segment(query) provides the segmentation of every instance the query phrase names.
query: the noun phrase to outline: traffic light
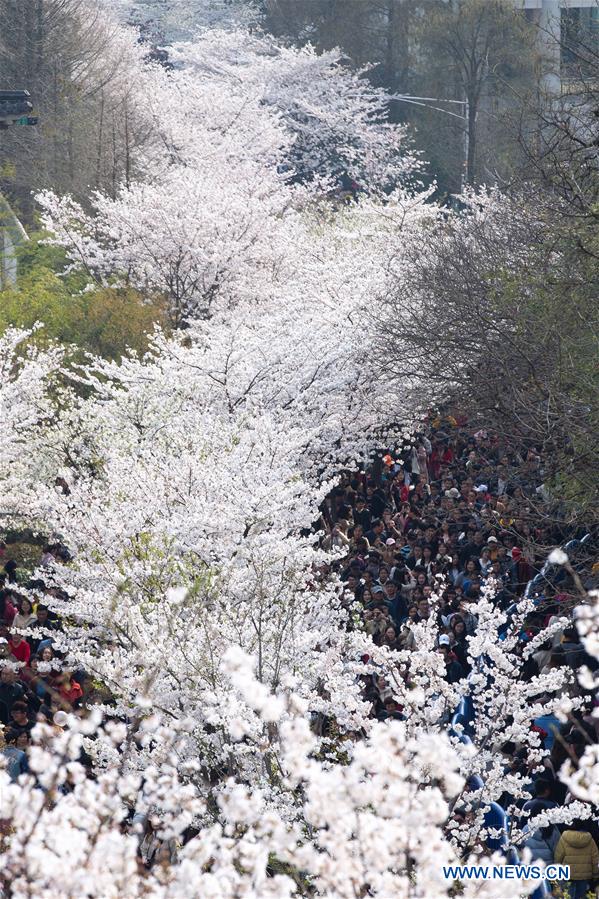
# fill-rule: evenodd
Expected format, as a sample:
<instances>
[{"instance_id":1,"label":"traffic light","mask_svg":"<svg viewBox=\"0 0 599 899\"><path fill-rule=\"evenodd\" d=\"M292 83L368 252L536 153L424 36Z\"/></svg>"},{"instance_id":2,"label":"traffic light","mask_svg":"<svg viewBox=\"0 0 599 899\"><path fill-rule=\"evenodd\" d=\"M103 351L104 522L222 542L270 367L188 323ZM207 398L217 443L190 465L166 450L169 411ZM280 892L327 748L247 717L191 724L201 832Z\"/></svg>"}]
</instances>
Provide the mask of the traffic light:
<instances>
[{"instance_id":1,"label":"traffic light","mask_svg":"<svg viewBox=\"0 0 599 899\"><path fill-rule=\"evenodd\" d=\"M36 125L38 121L37 117L28 115L33 108L30 99L30 93L26 90L0 90L0 128L5 128L11 125Z\"/></svg>"}]
</instances>

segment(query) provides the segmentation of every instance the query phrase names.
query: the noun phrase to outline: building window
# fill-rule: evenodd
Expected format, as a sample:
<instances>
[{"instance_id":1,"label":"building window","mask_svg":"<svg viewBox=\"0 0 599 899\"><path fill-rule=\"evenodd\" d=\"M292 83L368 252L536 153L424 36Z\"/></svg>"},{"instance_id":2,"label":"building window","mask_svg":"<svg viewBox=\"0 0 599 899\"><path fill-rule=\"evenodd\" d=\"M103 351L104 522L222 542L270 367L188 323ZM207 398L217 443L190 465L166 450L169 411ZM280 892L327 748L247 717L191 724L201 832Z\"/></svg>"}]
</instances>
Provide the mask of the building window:
<instances>
[{"instance_id":1,"label":"building window","mask_svg":"<svg viewBox=\"0 0 599 899\"><path fill-rule=\"evenodd\" d=\"M595 53L599 48L599 6L583 8L561 8L562 62L567 65L576 64L590 52Z\"/></svg>"}]
</instances>

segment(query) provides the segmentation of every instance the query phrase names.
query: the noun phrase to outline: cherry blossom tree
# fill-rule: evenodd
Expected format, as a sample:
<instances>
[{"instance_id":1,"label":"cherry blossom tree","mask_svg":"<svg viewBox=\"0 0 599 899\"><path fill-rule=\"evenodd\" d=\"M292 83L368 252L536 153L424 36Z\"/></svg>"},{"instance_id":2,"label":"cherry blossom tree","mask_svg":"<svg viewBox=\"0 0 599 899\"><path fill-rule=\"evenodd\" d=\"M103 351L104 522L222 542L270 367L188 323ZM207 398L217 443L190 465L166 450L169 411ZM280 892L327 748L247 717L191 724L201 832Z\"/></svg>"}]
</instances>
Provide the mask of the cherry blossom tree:
<instances>
[{"instance_id":1,"label":"cherry blossom tree","mask_svg":"<svg viewBox=\"0 0 599 899\"><path fill-rule=\"evenodd\" d=\"M37 443L37 453L69 486L68 494L43 483L29 513L68 544L74 564L56 569L56 581L71 597L55 607L75 622L64 638L77 663L100 679L120 700L128 714L148 677L156 706L169 716L192 715L198 721L197 750L222 762L222 743L214 722L232 715L235 705L219 680L219 662L229 645L240 645L259 658L259 678L274 687L302 670L302 687L316 711L334 714L348 728L359 728L367 710L350 675L358 652L345 653L344 613L333 584L315 584L313 568L325 560L310 531L340 463L367 457L392 397L396 403L400 385L385 384L373 389L366 330L358 332L347 322L353 306L326 304L318 294L311 302L285 307L274 300L258 318L251 306L237 308L171 339L157 335L151 353L143 360L132 357L119 364L96 362L79 373L86 392Z\"/></svg>"},{"instance_id":2,"label":"cherry blossom tree","mask_svg":"<svg viewBox=\"0 0 599 899\"><path fill-rule=\"evenodd\" d=\"M122 22L140 27L143 34L147 34L168 44L178 40L191 40L200 30L222 28L231 29L254 26L259 23L261 15L260 3L253 0L103 0L103 6Z\"/></svg>"},{"instance_id":3,"label":"cherry blossom tree","mask_svg":"<svg viewBox=\"0 0 599 899\"><path fill-rule=\"evenodd\" d=\"M370 193L377 193L407 182L418 173L419 165L417 155L412 151L407 128L388 121L388 95L383 89L375 87L365 78L365 71L354 72L344 65L340 50L319 53L309 45L303 48L287 47L265 34L210 29L194 41L182 43L173 49L174 57L192 70L199 83L241 84L280 117L285 128L293 137L293 145L288 153L287 168L294 177L306 181L337 176L345 172Z\"/></svg>"},{"instance_id":4,"label":"cherry blossom tree","mask_svg":"<svg viewBox=\"0 0 599 899\"><path fill-rule=\"evenodd\" d=\"M34 777L8 789L3 819L13 821L3 863L16 895L51 876L48 895L61 895L70 865L43 865L44 858L80 819L79 803L89 810L73 857L76 890L97 882L100 895L140 894L150 884L156 895L176 895L192 875L216 895L233 895L251 886L261 894L294 895L303 876L320 894L359 896L366 882L379 896L443 895L442 863L474 850L485 839L484 808L506 790L516 799L527 797L522 775L505 775L498 749L507 738L526 746L531 766L544 759L530 719L551 709L562 715L574 706L560 696L568 672L554 669L530 683L520 679L519 633L532 601L522 601L502 641L498 631L508 620L487 595L473 609L480 623L469 649L475 673L468 681L446 684L434 618L418 627L415 652L393 654L359 632L346 632L347 614L333 580L321 581L317 566L329 557L317 549L309 529L341 463L365 457L399 384L373 384L367 331L346 327L357 295L345 294L347 306L323 305L319 294L302 306L265 303L261 317L242 304L171 339L158 334L149 357L114 363L96 361L78 371L80 394L64 395L61 415L42 423L32 418L27 447L43 476L19 500L19 512L51 529L70 545L74 559L43 576L67 591L68 598L51 601L70 623L57 645L101 683L112 699L104 713L141 724L123 750L127 730L110 731L84 745L97 773L89 784L75 758L80 744L76 722L55 749L32 753ZM150 874L134 872L138 835L120 825L135 810L153 815L161 842L179 839L192 820L202 833L180 850L180 868L167 864ZM367 669L386 672L407 721L381 725L369 718L358 679ZM471 747L445 732L462 695L470 695L476 712ZM450 806L458 797L476 810L471 825L443 836ZM338 738L314 737L306 719L311 712L336 722ZM52 780L49 806L35 784L34 773ZM462 789L472 773L484 779L478 795ZM273 856L285 874L266 876ZM157 788L166 785L180 818ZM559 820L585 812L572 803ZM69 493L53 487L56 473L67 483ZM254 655L257 681L245 652Z\"/></svg>"},{"instance_id":5,"label":"cherry blossom tree","mask_svg":"<svg viewBox=\"0 0 599 899\"><path fill-rule=\"evenodd\" d=\"M58 422L30 443L52 475L39 483L36 499L22 502L20 512L66 541L75 561L54 571L54 583L69 596L52 603L70 622L60 647L108 690L122 716L137 716L139 695L147 698L163 723L191 717L195 723L186 754L213 775L223 770L279 793L275 768L221 676L221 658L233 644L257 656L260 682L275 689L302 674L298 689L313 712L332 716L346 732L363 727L368 711L356 679L358 654L344 630L345 611L333 583L318 582L317 568L324 560L310 528L340 466L366 459L388 421L388 409L400 405L403 385L386 378L375 384L367 305L393 274L393 261L405 242L417 240L438 214L425 192L400 187L383 203L376 195L338 213L322 203L314 186L293 185L282 165L295 138L279 113L264 101L266 86L255 70L244 78L204 74L192 65L172 74L148 68L148 100L164 145L143 159L148 178L123 189L116 200L96 194L94 216L89 216L69 198L43 197L49 223L74 260L99 278L128 277L140 286L166 293L171 299L174 323L191 326L171 339L158 334L146 359L131 356L118 365L94 361L70 377L78 383ZM228 733L245 736L243 750L230 752ZM55 489L56 476L68 487Z\"/></svg>"},{"instance_id":6,"label":"cherry blossom tree","mask_svg":"<svg viewBox=\"0 0 599 899\"><path fill-rule=\"evenodd\" d=\"M124 281L168 299L173 326L179 327L245 299L260 304L264 295L305 293L315 243L323 244L320 233L327 225L336 246L348 228L358 231L364 216L358 209L346 211L348 222L341 226L328 220L332 205L325 198L338 173L344 170L360 180L370 193L369 205L379 202L379 219L402 221L408 207L423 207L430 195L416 183L417 161L407 145L405 128L384 123L386 96L358 76L341 70L336 54L317 55L313 50L286 50L266 38L212 30L179 51L185 66L171 73L150 65L137 76L140 104L153 124L153 140L141 150L134 163L143 177L122 185L116 197L96 192L91 199L91 213L72 199L45 192L38 197L54 241L64 246L71 261L102 282ZM373 257L382 272L390 255L380 237L351 267L369 267ZM371 296L376 296L379 284L371 284Z\"/></svg>"},{"instance_id":7,"label":"cherry blossom tree","mask_svg":"<svg viewBox=\"0 0 599 899\"><path fill-rule=\"evenodd\" d=\"M184 728L159 726L147 710L128 725L110 720L101 728L98 715L82 720L65 715L59 726L37 725L29 772L13 782L0 770L0 813L3 821L0 881L10 896L89 897L178 897L192 894L219 897L250 895L280 897L323 895L356 899L367 889L372 895L391 898L446 896L455 886L442 867L456 861L455 850L443 831L450 799L461 789L456 758L449 743L438 736L416 742L409 738L402 723L376 724L369 738L357 746L349 764L336 767L314 757L315 739L306 721L304 701L292 691L271 695L254 676L252 659L232 647L223 660L224 672L241 704L251 708L258 725L277 733L278 769L294 815L271 807L263 791L229 779L214 790L209 804L169 762L185 740ZM501 897L503 884L465 882L463 896ZM153 823L154 863L145 868L138 859L148 821ZM103 751L116 762L100 766L94 779L88 776L89 757ZM159 744L163 765L139 766L149 746ZM535 884L522 884L522 893L531 892Z\"/></svg>"},{"instance_id":8,"label":"cherry blossom tree","mask_svg":"<svg viewBox=\"0 0 599 899\"><path fill-rule=\"evenodd\" d=\"M531 798L530 775L543 770L549 755L533 725L535 719L552 714L562 721L582 703L576 694L574 673L567 667L549 669L530 679L523 678L524 662L535 650L567 625L567 618L558 618L525 645L521 638L526 618L534 609L533 600L523 598L509 615L497 607L494 597L495 585L489 583L479 601L470 605L469 610L477 619L476 635L468 637L468 656L473 673L455 683L447 683L445 663L437 648L440 632L433 595L431 617L427 620L411 627L416 645L408 650L391 650L386 647L363 647L362 651L370 654L369 666L373 673L384 676L406 719L407 733L417 742L433 733L449 733L464 785L459 802L472 810L472 819L466 828L455 828L454 836L463 851L468 851L490 835L484 819L490 802L506 802L510 818L510 841L517 846L524 839L528 816L519 810L523 802ZM591 809L580 801L548 812L547 821L559 823L590 817ZM502 746L509 743L518 746L523 757L523 771L507 771ZM453 720L463 702L468 703L468 713Z\"/></svg>"},{"instance_id":9,"label":"cherry blossom tree","mask_svg":"<svg viewBox=\"0 0 599 899\"><path fill-rule=\"evenodd\" d=\"M277 234L291 202L291 193L276 168L284 135L274 119L253 99L224 89L200 89L187 71L168 74L156 68L146 72L145 99L156 122L155 131L162 150L140 161L149 178L123 186L117 199L97 193L93 198L93 215L89 215L69 197L58 198L48 192L39 198L47 212L46 221L75 264L82 265L98 279L108 281L120 276L140 288L168 296L173 324L178 326L209 311L218 296L231 297L244 289L252 271L272 270L281 251Z\"/></svg>"},{"instance_id":10,"label":"cherry blossom tree","mask_svg":"<svg viewBox=\"0 0 599 899\"><path fill-rule=\"evenodd\" d=\"M54 472L53 462L48 469L44 467L42 457L29 453L30 440L50 426L56 419L57 410L50 399L51 393L56 399L60 386L57 376L64 357L64 351L60 347L44 348L37 346L32 332L16 329L8 329L0 338L0 414L2 418L2 437L0 443L0 478L2 501L0 507L0 514L9 515L20 512L26 494L38 484L47 482Z\"/></svg>"},{"instance_id":11,"label":"cherry blossom tree","mask_svg":"<svg viewBox=\"0 0 599 899\"><path fill-rule=\"evenodd\" d=\"M422 188L402 130L384 124L384 96L340 68L338 55L284 49L265 38L218 30L177 51L185 66L170 73L148 65L138 84L155 137L138 155L139 180L122 185L117 197L95 194L88 212L69 197L41 196L47 224L74 264L105 283L128 282L169 299L174 334L155 333L147 355L66 367L59 350L18 352L23 335L4 337L0 404L14 420L1 438L10 489L1 510L64 542L72 559L36 572L57 594L47 601L67 625L52 637L69 662L94 679L91 718L66 717L36 732L29 773L12 782L0 771L0 817L4 822L0 875L10 896L241 896L424 897L449 894L442 866L463 857L477 859L488 833L484 811L505 792L513 798L513 840L523 835L515 804L528 796L526 776L505 771L500 748L508 740L524 748L529 771L543 767L545 755L531 721L547 711L565 717L577 704L568 669L551 669L528 681L521 675L525 656L553 633L546 629L523 652L520 634L533 600L524 599L509 614L496 606L490 589L473 608L479 627L469 641L470 677L448 684L436 616L414 627L415 648L409 652L377 647L358 625L336 576L327 573L337 554L319 547L318 523L322 504L343 469L365 465L382 438L395 442L417 419L418 378L380 370L380 337L371 307L399 280L406 284L415 250L426 255L430 234L441 231L446 217ZM384 673L402 710L403 721L376 722L362 690L366 674ZM362 177L366 193L338 208L326 194L338 169ZM449 818L457 800L472 807L472 823L460 830ZM501 896L503 884L463 884L463 895ZM157 864L138 865L139 842L156 839ZM464 699L470 703L469 740L452 715ZM320 736L309 723L317 715L331 724ZM585 812L576 802L553 819ZM467 783L475 775L483 781L476 792Z\"/></svg>"},{"instance_id":12,"label":"cherry blossom tree","mask_svg":"<svg viewBox=\"0 0 599 899\"><path fill-rule=\"evenodd\" d=\"M596 744L589 742L576 766L568 759L562 767L561 778L568 786L572 795L583 802L591 804L596 807L599 795L599 752ZM583 644L589 655L599 660L599 591L595 589L590 590L587 595L579 580L577 585L582 598L586 601L576 608L576 625ZM599 679L596 672L592 672L585 666L577 673L582 688L593 693L596 699L599 689ZM566 566L572 576L574 571L567 555L560 550L553 554L555 563ZM592 714L596 718L596 707Z\"/></svg>"}]
</instances>

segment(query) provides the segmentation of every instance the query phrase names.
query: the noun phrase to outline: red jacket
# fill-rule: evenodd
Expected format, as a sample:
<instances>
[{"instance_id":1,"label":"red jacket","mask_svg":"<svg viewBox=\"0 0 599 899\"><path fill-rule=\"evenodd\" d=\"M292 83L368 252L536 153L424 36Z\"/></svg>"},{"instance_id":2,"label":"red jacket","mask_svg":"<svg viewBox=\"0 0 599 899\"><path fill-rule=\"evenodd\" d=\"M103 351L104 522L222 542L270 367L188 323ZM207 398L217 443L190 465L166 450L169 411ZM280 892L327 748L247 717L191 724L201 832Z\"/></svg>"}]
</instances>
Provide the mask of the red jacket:
<instances>
[{"instance_id":1,"label":"red jacket","mask_svg":"<svg viewBox=\"0 0 599 899\"><path fill-rule=\"evenodd\" d=\"M12 623L17 611L10 601L6 600L4 610L4 620L7 626L10 626Z\"/></svg>"},{"instance_id":2,"label":"red jacket","mask_svg":"<svg viewBox=\"0 0 599 899\"><path fill-rule=\"evenodd\" d=\"M82 687L75 680L71 680L71 685L69 690L63 684L59 691L60 695L63 699L72 704L83 695Z\"/></svg>"},{"instance_id":3,"label":"red jacket","mask_svg":"<svg viewBox=\"0 0 599 899\"><path fill-rule=\"evenodd\" d=\"M31 649L28 643L23 640L16 646L11 639L8 644L10 651L17 661L27 664L29 663L31 653Z\"/></svg>"}]
</instances>

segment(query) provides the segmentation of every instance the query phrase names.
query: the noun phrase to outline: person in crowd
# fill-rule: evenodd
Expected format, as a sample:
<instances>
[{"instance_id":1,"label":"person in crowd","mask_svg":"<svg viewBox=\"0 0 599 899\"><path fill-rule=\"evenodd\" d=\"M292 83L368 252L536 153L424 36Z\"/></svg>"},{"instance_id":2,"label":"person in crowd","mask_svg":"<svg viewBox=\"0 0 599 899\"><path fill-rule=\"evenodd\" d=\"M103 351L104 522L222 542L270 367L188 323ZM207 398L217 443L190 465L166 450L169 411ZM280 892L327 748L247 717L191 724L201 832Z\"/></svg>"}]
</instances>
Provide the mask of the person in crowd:
<instances>
[{"instance_id":1,"label":"person in crowd","mask_svg":"<svg viewBox=\"0 0 599 899\"><path fill-rule=\"evenodd\" d=\"M438 434L432 420L414 442L386 450L379 467L345 474L321 508L322 548L333 556L314 568L311 590L335 575L341 580L340 596L345 609L351 609L349 628L359 627L382 649L373 662L375 672L360 679L373 719L402 720L411 713L394 699L389 679L415 680L409 657L420 649L417 634L435 624L436 648L443 660L446 680L453 684L467 677L471 669L468 657L469 638L476 636L478 623L472 607L491 580L496 586L493 604L504 611L519 598L540 566L541 555L535 557L534 544L562 545L564 535L532 519L533 500L538 504L539 451L521 447L523 466L514 448L480 428L470 434L465 417L444 415L438 421L450 434ZM44 602L33 609L30 600L9 587L16 565L0 577L0 717L9 736L5 754L17 779L26 769L29 733L38 720L58 730L68 726L70 714L86 714L84 699L89 690L82 672L67 670L55 642L63 624ZM558 777L564 759L579 760L586 746L597 741L598 725L589 702L564 725L551 716L531 717L530 727L537 732L548 754L542 771L530 769L523 746L511 744L506 753L506 773L518 771L528 780L531 807L545 808L566 803L566 789ZM598 875L596 841L580 822L562 828L536 827L525 836L534 858L571 865L570 893L578 899ZM572 621L531 654L522 670L525 681L558 667L578 668L588 657ZM561 599L557 591L546 588L526 622L520 649L550 621L570 615L575 598ZM45 548L40 565L47 575L70 559L60 546L52 543ZM42 581L28 584L52 606L58 588ZM144 853L151 865L162 850L149 826ZM401 663L383 670L381 658L390 659L396 651L402 654ZM533 815L526 802L518 797L516 806ZM507 792L503 798L506 808L515 801ZM36 630L26 639L18 632Z\"/></svg>"},{"instance_id":2,"label":"person in crowd","mask_svg":"<svg viewBox=\"0 0 599 899\"><path fill-rule=\"evenodd\" d=\"M11 590L4 588L0 591L0 623L10 627L17 613L17 609L14 600L14 595Z\"/></svg>"},{"instance_id":3,"label":"person in crowd","mask_svg":"<svg viewBox=\"0 0 599 899\"><path fill-rule=\"evenodd\" d=\"M476 615L470 611L471 604L471 600L461 596L457 590L456 592L456 602L457 600L459 614L464 622L467 636L472 636L476 633L477 623Z\"/></svg>"},{"instance_id":4,"label":"person in crowd","mask_svg":"<svg viewBox=\"0 0 599 899\"><path fill-rule=\"evenodd\" d=\"M397 702L392 697L385 699L384 709L377 717L381 720L389 719L402 720L404 717L401 709Z\"/></svg>"},{"instance_id":5,"label":"person in crowd","mask_svg":"<svg viewBox=\"0 0 599 899\"><path fill-rule=\"evenodd\" d=\"M493 560L492 560L490 551L488 546L482 548L480 557L478 560L479 569L483 577L486 577L491 568Z\"/></svg>"},{"instance_id":6,"label":"person in crowd","mask_svg":"<svg viewBox=\"0 0 599 899\"><path fill-rule=\"evenodd\" d=\"M78 682L74 680L71 671L65 671L56 679L55 687L60 697L66 705L70 707L76 704L83 694L82 688Z\"/></svg>"},{"instance_id":7,"label":"person in crowd","mask_svg":"<svg viewBox=\"0 0 599 899\"><path fill-rule=\"evenodd\" d=\"M346 549L350 547L351 541L348 535L349 522L341 518L332 529L330 535L323 540L323 548L327 550L340 549Z\"/></svg>"},{"instance_id":8,"label":"person in crowd","mask_svg":"<svg viewBox=\"0 0 599 899\"><path fill-rule=\"evenodd\" d=\"M11 716L10 727L15 731L17 735L26 732L30 732L35 725L35 721L30 718L27 704L20 700L13 704L11 711Z\"/></svg>"},{"instance_id":9,"label":"person in crowd","mask_svg":"<svg viewBox=\"0 0 599 899\"><path fill-rule=\"evenodd\" d=\"M34 653L39 654L46 646L51 647L53 638L51 635L60 629L60 624L57 616L51 613L47 605L38 602L36 610L36 616L34 620L31 624L31 628L39 630L43 632L45 636L36 637L30 636L28 639Z\"/></svg>"},{"instance_id":10,"label":"person in crowd","mask_svg":"<svg viewBox=\"0 0 599 899\"><path fill-rule=\"evenodd\" d=\"M468 527L466 539L462 546L460 553L460 564L467 569L467 562L471 559L478 559L485 544L482 532L473 524Z\"/></svg>"},{"instance_id":11,"label":"person in crowd","mask_svg":"<svg viewBox=\"0 0 599 899\"><path fill-rule=\"evenodd\" d=\"M387 539L384 529L384 524L381 518L377 517L372 520L370 528L366 533L365 536L371 546L376 545L378 541L383 541Z\"/></svg>"},{"instance_id":12,"label":"person in crowd","mask_svg":"<svg viewBox=\"0 0 599 899\"><path fill-rule=\"evenodd\" d=\"M6 769L11 781L16 782L21 774L27 773L29 769L27 756L23 746L28 746L28 740L19 744L23 734L14 728L7 728L4 732L4 737L5 745L2 751L2 755L6 761Z\"/></svg>"},{"instance_id":13,"label":"person in crowd","mask_svg":"<svg viewBox=\"0 0 599 899\"><path fill-rule=\"evenodd\" d=\"M423 547L419 544L416 544L411 547L411 551L406 561L407 567L413 571L422 569L424 565Z\"/></svg>"},{"instance_id":14,"label":"person in crowd","mask_svg":"<svg viewBox=\"0 0 599 899\"><path fill-rule=\"evenodd\" d=\"M361 600L366 609L370 608L373 601L373 595L371 590L369 587L365 587L362 591Z\"/></svg>"},{"instance_id":15,"label":"person in crowd","mask_svg":"<svg viewBox=\"0 0 599 899\"><path fill-rule=\"evenodd\" d=\"M400 629L398 636L398 648L401 649L412 651L416 648L416 642L414 634L414 625L419 622L418 607L415 603L408 607L408 614Z\"/></svg>"},{"instance_id":16,"label":"person in crowd","mask_svg":"<svg viewBox=\"0 0 599 899\"><path fill-rule=\"evenodd\" d=\"M423 595L418 601L417 605L418 613L418 621L423 622L427 621L430 616L430 605L427 598Z\"/></svg>"},{"instance_id":17,"label":"person in crowd","mask_svg":"<svg viewBox=\"0 0 599 899\"><path fill-rule=\"evenodd\" d=\"M408 603L410 603L412 598L413 593L416 586L416 580L409 568L404 568L402 573L400 576L400 593L403 599Z\"/></svg>"},{"instance_id":18,"label":"person in crowd","mask_svg":"<svg viewBox=\"0 0 599 899\"><path fill-rule=\"evenodd\" d=\"M26 665L29 663L31 652L29 644L21 634L13 631L8 642L9 651L16 661L20 662Z\"/></svg>"},{"instance_id":19,"label":"person in crowd","mask_svg":"<svg viewBox=\"0 0 599 899\"><path fill-rule=\"evenodd\" d=\"M30 658L29 664L20 668L19 673L20 681L25 685L27 689L36 692L37 683L40 679L40 675L38 670L39 660L38 656L34 654Z\"/></svg>"},{"instance_id":20,"label":"person in crowd","mask_svg":"<svg viewBox=\"0 0 599 899\"><path fill-rule=\"evenodd\" d=\"M17 578L16 574L18 566L14 559L9 559L4 566L4 570L6 577L7 583L17 583Z\"/></svg>"},{"instance_id":21,"label":"person in crowd","mask_svg":"<svg viewBox=\"0 0 599 899\"><path fill-rule=\"evenodd\" d=\"M445 678L450 683L454 683L462 679L466 674L453 653L452 654L449 635L442 634L439 638L438 650L443 656L446 668L446 673Z\"/></svg>"},{"instance_id":22,"label":"person in crowd","mask_svg":"<svg viewBox=\"0 0 599 899\"><path fill-rule=\"evenodd\" d=\"M455 586L461 573L461 569L459 561L459 555L455 553L451 556L451 560L446 569L446 579Z\"/></svg>"},{"instance_id":23,"label":"person in crowd","mask_svg":"<svg viewBox=\"0 0 599 899\"><path fill-rule=\"evenodd\" d=\"M46 544L43 549L40 564L41 566L46 567L50 566L55 563L58 557L58 546L54 544Z\"/></svg>"},{"instance_id":24,"label":"person in crowd","mask_svg":"<svg viewBox=\"0 0 599 899\"><path fill-rule=\"evenodd\" d=\"M523 845L531 851L533 862L542 861L546 866L554 863L555 853L560 837L560 833L558 829L555 825L548 825L536 828L532 833L526 825L525 830L528 830L528 834ZM529 809L530 818L545 810L544 804L538 803L538 805Z\"/></svg>"},{"instance_id":25,"label":"person in crowd","mask_svg":"<svg viewBox=\"0 0 599 899\"><path fill-rule=\"evenodd\" d=\"M455 582L455 587L461 587L466 595L470 587L478 573L479 569L478 563L474 558L470 558L466 563L464 569L459 574Z\"/></svg>"},{"instance_id":26,"label":"person in crowd","mask_svg":"<svg viewBox=\"0 0 599 899\"><path fill-rule=\"evenodd\" d=\"M466 626L464 620L460 614L456 614L451 617L450 634L450 642L451 650L466 675L470 673L471 666L468 660L468 648Z\"/></svg>"},{"instance_id":27,"label":"person in crowd","mask_svg":"<svg viewBox=\"0 0 599 899\"><path fill-rule=\"evenodd\" d=\"M25 630L31 626L36 619L32 604L28 597L22 597L19 602L18 606L18 610L13 619L12 624L12 628L20 630Z\"/></svg>"},{"instance_id":28,"label":"person in crowd","mask_svg":"<svg viewBox=\"0 0 599 899\"><path fill-rule=\"evenodd\" d=\"M23 685L18 679L16 668L9 664L5 664L0 670L0 722L4 725L8 725L11 720L10 713L15 702L22 700L25 692Z\"/></svg>"},{"instance_id":29,"label":"person in crowd","mask_svg":"<svg viewBox=\"0 0 599 899\"><path fill-rule=\"evenodd\" d=\"M408 611L408 604L401 594L394 582L390 581L386 584L385 591L388 599L390 615L393 619L396 628L399 629L407 617Z\"/></svg>"},{"instance_id":30,"label":"person in crowd","mask_svg":"<svg viewBox=\"0 0 599 899\"><path fill-rule=\"evenodd\" d=\"M599 877L599 850L584 821L575 821L564 829L555 849L554 860L557 864L570 866L570 880L568 881L569 899L585 899L591 885L591 881Z\"/></svg>"}]
</instances>

